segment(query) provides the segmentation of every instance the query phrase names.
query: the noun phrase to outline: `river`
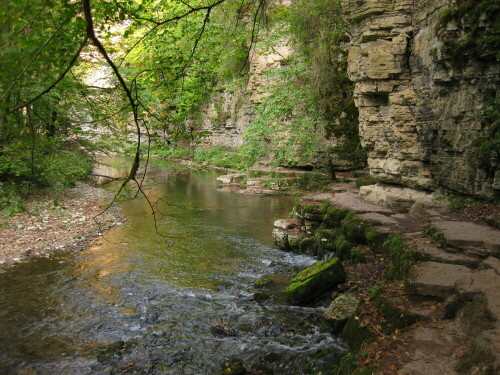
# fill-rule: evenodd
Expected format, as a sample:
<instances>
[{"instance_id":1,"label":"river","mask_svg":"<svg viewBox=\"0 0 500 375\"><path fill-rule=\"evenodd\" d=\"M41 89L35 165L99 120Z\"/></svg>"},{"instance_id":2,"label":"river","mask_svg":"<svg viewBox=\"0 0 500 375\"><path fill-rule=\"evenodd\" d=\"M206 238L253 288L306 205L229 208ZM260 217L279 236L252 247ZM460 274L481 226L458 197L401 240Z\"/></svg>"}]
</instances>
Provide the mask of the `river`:
<instances>
[{"instance_id":1,"label":"river","mask_svg":"<svg viewBox=\"0 0 500 375\"><path fill-rule=\"evenodd\" d=\"M150 167L144 185L146 194L158 209L157 232L147 200L140 197L120 203L127 223L115 227L93 241L81 252L58 255L51 259L35 259L0 275L0 374L38 375L53 374L217 374L224 370L228 361L239 362L254 374L315 374L332 368L345 348L338 339L321 328L323 308L290 306L285 300L283 290L290 275L315 261L311 257L283 252L273 246L271 225L275 219L287 216L293 205L293 198L247 195L221 189L216 181L217 173L182 169L161 162ZM256 291L252 283L262 275L271 275L276 282L269 290ZM120 161L109 160L116 168Z\"/></svg>"}]
</instances>

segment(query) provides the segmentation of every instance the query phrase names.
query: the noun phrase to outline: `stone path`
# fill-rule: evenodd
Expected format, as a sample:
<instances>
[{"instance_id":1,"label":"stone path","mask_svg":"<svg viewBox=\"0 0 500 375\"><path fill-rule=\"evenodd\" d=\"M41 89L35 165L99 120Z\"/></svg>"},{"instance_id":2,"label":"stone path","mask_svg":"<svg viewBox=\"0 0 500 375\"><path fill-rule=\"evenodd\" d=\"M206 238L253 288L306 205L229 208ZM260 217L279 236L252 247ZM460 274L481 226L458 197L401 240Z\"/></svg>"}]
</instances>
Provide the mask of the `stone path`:
<instances>
[{"instance_id":1,"label":"stone path","mask_svg":"<svg viewBox=\"0 0 500 375\"><path fill-rule=\"evenodd\" d=\"M304 201L330 201L334 207L354 211L362 221L371 225L380 233L401 233L406 245L418 251L424 260L413 267L409 276L408 287L416 301L416 310L422 322L405 332L405 346L400 349L406 352L400 360L397 372L386 372L410 375L427 375L458 374L457 368L462 366L461 374L487 374L500 373L500 230L490 227L469 222L457 221L439 204L433 205L427 193L413 195L404 189L404 196L398 198L396 189L362 188L362 195L351 185L342 184L331 187L332 192L308 194L303 197ZM442 314L429 310L428 303L438 301L444 308ZM385 206L376 204L383 193L391 196ZM470 356L474 358L469 367L467 360ZM364 201L362 197L369 198L370 202Z\"/></svg>"}]
</instances>

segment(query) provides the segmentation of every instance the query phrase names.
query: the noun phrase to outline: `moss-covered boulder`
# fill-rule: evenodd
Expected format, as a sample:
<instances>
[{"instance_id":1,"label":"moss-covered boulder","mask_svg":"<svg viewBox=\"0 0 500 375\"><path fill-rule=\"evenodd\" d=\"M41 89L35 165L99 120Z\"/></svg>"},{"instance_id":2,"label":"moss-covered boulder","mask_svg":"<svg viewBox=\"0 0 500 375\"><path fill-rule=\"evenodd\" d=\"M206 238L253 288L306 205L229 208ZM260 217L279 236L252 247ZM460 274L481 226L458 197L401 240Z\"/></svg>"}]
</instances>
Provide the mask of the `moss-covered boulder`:
<instances>
[{"instance_id":1,"label":"moss-covered boulder","mask_svg":"<svg viewBox=\"0 0 500 375\"><path fill-rule=\"evenodd\" d=\"M344 269L341 260L338 258L334 258L327 261L320 261L298 273L291 281L290 285L286 290L287 297L290 303L301 304L311 301L316 298L324 292L332 288L336 285L344 281L346 277Z\"/></svg>"},{"instance_id":2,"label":"moss-covered boulder","mask_svg":"<svg viewBox=\"0 0 500 375\"><path fill-rule=\"evenodd\" d=\"M342 220L341 225L342 231L346 239L351 242L357 244L366 244L365 230L367 226L362 221L358 219L354 212L351 212Z\"/></svg>"},{"instance_id":3,"label":"moss-covered boulder","mask_svg":"<svg viewBox=\"0 0 500 375\"><path fill-rule=\"evenodd\" d=\"M350 242L342 238L338 238L335 242L335 250L338 257L345 260L349 258L351 249L355 246Z\"/></svg>"}]
</instances>

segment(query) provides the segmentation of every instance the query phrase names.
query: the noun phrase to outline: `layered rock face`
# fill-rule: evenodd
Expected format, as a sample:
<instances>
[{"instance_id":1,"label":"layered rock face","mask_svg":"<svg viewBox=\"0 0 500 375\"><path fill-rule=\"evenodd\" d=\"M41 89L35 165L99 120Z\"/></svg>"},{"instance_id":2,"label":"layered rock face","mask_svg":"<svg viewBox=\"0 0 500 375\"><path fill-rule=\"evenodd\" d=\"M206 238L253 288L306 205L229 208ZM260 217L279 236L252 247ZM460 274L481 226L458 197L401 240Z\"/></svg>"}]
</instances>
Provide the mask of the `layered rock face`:
<instances>
[{"instance_id":1,"label":"layered rock face","mask_svg":"<svg viewBox=\"0 0 500 375\"><path fill-rule=\"evenodd\" d=\"M496 197L500 194L500 173L498 153L494 153L487 162L481 161L480 143L485 130L481 120L481 113L491 98L498 97L499 67L495 59L469 56L458 59L445 52L446 38L460 38L461 32L453 22L442 23L443 12L455 5L451 0L352 0L344 2L352 26L348 60L350 77L355 83L355 97L360 116L360 133L363 145L368 153L368 164L372 175L382 182L393 183L415 188L434 189L441 187L450 190L479 196ZM476 26L487 30L492 27L486 21Z\"/></svg>"},{"instance_id":2,"label":"layered rock face","mask_svg":"<svg viewBox=\"0 0 500 375\"><path fill-rule=\"evenodd\" d=\"M202 120L201 129L211 133L204 139L208 144L214 146L240 147L243 143L243 134L255 117L254 107L269 95L269 87L273 84L264 74L270 70L280 68L288 59L293 52L288 45L288 40L281 39L276 41L272 49L262 49L258 47L252 49L249 60L249 70L248 79L243 82L234 82L232 87L224 88L218 93L213 96L208 106L202 110Z\"/></svg>"}]
</instances>

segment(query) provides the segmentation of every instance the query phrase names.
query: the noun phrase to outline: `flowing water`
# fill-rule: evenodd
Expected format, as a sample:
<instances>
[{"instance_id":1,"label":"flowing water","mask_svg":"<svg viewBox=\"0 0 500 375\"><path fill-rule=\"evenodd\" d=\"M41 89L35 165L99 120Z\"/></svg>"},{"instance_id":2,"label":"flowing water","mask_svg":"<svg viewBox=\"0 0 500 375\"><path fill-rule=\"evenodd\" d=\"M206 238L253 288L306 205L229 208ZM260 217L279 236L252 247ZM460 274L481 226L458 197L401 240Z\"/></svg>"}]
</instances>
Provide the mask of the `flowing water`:
<instances>
[{"instance_id":1,"label":"flowing water","mask_svg":"<svg viewBox=\"0 0 500 375\"><path fill-rule=\"evenodd\" d=\"M283 297L283 289L289 275L315 261L310 257L285 253L273 247L271 234L273 221L288 214L292 206L292 198L253 196L219 189L215 172L193 171L158 165L150 168L145 184L146 194L162 213L157 216L157 235L147 201L143 198L122 202L122 211L127 220L124 225L116 226L78 253L59 255L52 259L37 259L0 275L0 374L216 374L224 369L223 364L228 361L238 361L257 374L316 374L333 366L344 349L338 340L320 327L323 308L289 306ZM253 281L269 273L276 282L270 290L255 292Z\"/></svg>"}]
</instances>

